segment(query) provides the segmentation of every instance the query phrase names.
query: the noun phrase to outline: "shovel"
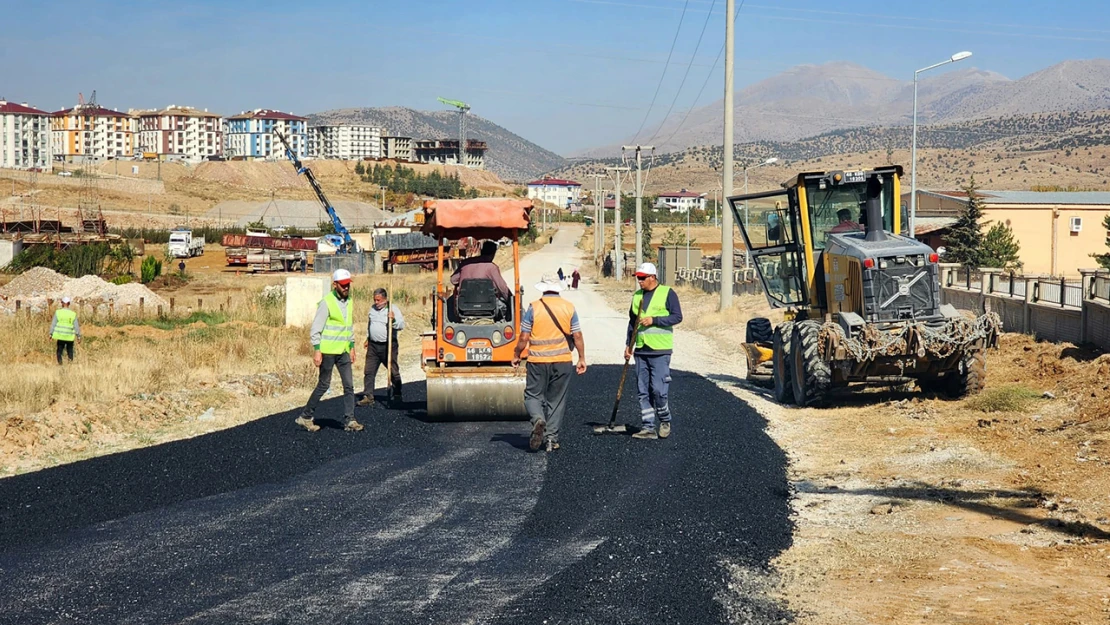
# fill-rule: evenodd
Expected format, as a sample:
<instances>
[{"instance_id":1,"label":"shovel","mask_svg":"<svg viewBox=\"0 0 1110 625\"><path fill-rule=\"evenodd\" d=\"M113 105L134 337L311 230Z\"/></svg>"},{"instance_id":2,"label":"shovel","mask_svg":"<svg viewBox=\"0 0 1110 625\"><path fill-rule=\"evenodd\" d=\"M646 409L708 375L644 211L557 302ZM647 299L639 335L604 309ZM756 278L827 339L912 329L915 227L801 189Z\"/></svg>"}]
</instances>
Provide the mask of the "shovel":
<instances>
[{"instance_id":1,"label":"shovel","mask_svg":"<svg viewBox=\"0 0 1110 625\"><path fill-rule=\"evenodd\" d=\"M607 425L601 426L596 426L592 429L594 434L622 434L627 432L627 425L615 425L615 423L623 391L623 387L625 382L628 368L631 360L626 357L622 370L614 404L610 419ZM638 312L634 324L634 329L625 351L635 345L636 340L640 327L640 319L644 313L643 302Z\"/></svg>"}]
</instances>

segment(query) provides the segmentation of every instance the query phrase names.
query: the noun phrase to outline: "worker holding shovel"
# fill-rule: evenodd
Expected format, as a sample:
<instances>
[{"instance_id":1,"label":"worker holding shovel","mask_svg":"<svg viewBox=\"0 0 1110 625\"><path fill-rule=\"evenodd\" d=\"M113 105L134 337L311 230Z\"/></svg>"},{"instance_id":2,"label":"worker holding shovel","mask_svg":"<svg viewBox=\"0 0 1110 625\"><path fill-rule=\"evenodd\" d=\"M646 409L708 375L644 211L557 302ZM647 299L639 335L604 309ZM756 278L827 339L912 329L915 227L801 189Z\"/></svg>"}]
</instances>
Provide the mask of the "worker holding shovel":
<instances>
[{"instance_id":1,"label":"worker holding shovel","mask_svg":"<svg viewBox=\"0 0 1110 625\"><path fill-rule=\"evenodd\" d=\"M671 432L671 414L668 402L669 385L671 381L670 361L673 350L673 327L682 322L682 314L677 293L673 289L659 283L656 267L653 263L642 263L635 273L640 288L633 296L629 314L628 338L625 359L635 356L642 425L641 430L633 434L633 438L644 439L667 438Z\"/></svg>"},{"instance_id":2,"label":"worker holding shovel","mask_svg":"<svg viewBox=\"0 0 1110 625\"><path fill-rule=\"evenodd\" d=\"M363 396L358 402L358 406L374 406L375 379L380 365L386 365L390 391L390 403L399 405L402 401L402 381L399 370L397 333L405 327L404 318L400 310L391 304L387 290L379 287L373 291L373 301L368 318L368 338L364 345L366 349Z\"/></svg>"}]
</instances>

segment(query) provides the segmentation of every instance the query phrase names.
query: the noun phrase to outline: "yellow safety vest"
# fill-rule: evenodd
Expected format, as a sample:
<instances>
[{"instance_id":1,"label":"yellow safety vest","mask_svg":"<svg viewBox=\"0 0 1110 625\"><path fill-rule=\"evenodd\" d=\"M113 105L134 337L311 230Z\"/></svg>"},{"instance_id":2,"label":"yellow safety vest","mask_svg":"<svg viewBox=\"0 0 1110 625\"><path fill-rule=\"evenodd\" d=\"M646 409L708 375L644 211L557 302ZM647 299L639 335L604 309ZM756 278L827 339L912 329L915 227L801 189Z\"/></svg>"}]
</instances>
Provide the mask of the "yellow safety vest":
<instances>
[{"instance_id":1,"label":"yellow safety vest","mask_svg":"<svg viewBox=\"0 0 1110 625\"><path fill-rule=\"evenodd\" d=\"M66 308L56 309L55 316L56 323L54 331L51 336L52 340L65 341L71 342L75 340L75 321L77 316L74 311Z\"/></svg>"},{"instance_id":2,"label":"yellow safety vest","mask_svg":"<svg viewBox=\"0 0 1110 625\"><path fill-rule=\"evenodd\" d=\"M338 355L350 351L354 338L352 311L353 304L348 300L346 314L341 309L338 299L334 293L330 293L324 298L328 311L328 317L321 335L320 351L324 354Z\"/></svg>"},{"instance_id":3,"label":"yellow safety vest","mask_svg":"<svg viewBox=\"0 0 1110 625\"><path fill-rule=\"evenodd\" d=\"M640 328L637 334L635 348L640 348L646 346L653 350L673 350L673 327L662 327L653 325ZM655 289L647 308L641 315L650 318L664 317L670 314L666 307L666 303L669 296L670 286L658 285ZM641 288L633 295L632 306L634 313L639 311L644 292Z\"/></svg>"}]
</instances>

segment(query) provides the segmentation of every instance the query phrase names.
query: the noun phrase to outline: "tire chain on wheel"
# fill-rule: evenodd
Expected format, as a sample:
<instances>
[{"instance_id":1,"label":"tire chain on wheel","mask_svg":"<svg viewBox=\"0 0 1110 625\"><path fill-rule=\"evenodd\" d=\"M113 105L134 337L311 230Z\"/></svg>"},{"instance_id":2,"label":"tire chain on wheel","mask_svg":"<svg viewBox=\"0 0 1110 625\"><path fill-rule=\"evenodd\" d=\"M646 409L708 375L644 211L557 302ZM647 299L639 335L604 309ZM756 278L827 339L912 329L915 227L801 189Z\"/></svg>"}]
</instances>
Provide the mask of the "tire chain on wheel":
<instances>
[{"instance_id":1,"label":"tire chain on wheel","mask_svg":"<svg viewBox=\"0 0 1110 625\"><path fill-rule=\"evenodd\" d=\"M960 398L978 393L984 388L986 376L986 361L984 352L980 350L966 352L959 360L958 369L948 374L944 379L946 393L953 398Z\"/></svg>"},{"instance_id":2,"label":"tire chain on wheel","mask_svg":"<svg viewBox=\"0 0 1110 625\"><path fill-rule=\"evenodd\" d=\"M793 335L798 338L793 342L793 348L801 350L792 355L794 359L801 358L801 369L802 377L800 386L803 396L798 398L798 385L795 385L795 399L799 406L819 406L827 400L832 383L831 368L822 351L822 322L809 320L796 324ZM800 371L794 370L794 376L798 375Z\"/></svg>"},{"instance_id":3,"label":"tire chain on wheel","mask_svg":"<svg viewBox=\"0 0 1110 625\"><path fill-rule=\"evenodd\" d=\"M778 403L789 404L794 403L793 384L791 377L792 362L791 355L791 340L794 324L793 322L785 322L775 328L772 340L773 352L772 358L773 364L773 393Z\"/></svg>"}]
</instances>

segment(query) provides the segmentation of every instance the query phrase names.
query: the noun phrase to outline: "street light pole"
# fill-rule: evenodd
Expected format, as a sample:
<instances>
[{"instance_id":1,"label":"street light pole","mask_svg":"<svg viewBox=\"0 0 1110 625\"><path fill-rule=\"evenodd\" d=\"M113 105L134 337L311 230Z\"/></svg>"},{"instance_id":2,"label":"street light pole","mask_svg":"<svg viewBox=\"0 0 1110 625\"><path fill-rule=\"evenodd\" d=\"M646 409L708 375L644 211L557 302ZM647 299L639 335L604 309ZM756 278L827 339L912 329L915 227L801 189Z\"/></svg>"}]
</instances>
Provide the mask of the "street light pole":
<instances>
[{"instance_id":1,"label":"street light pole","mask_svg":"<svg viewBox=\"0 0 1110 625\"><path fill-rule=\"evenodd\" d=\"M734 139L733 135L734 95L734 32L735 0L726 0L726 11L724 80L723 163L722 199L732 195L733 187L733 155ZM730 309L732 304L734 283L733 268L733 227L731 211L721 211L721 239L722 243L721 264L721 283L719 307L722 311Z\"/></svg>"},{"instance_id":2,"label":"street light pole","mask_svg":"<svg viewBox=\"0 0 1110 625\"><path fill-rule=\"evenodd\" d=\"M777 157L772 157L754 166L744 168L744 194L748 194L748 170L775 163L778 161ZM749 269L751 264L751 258L750 251L746 247L745 252L745 269ZM748 203L745 199L744 206L744 227L747 228L749 223L748 218Z\"/></svg>"},{"instance_id":3,"label":"street light pole","mask_svg":"<svg viewBox=\"0 0 1110 625\"><path fill-rule=\"evenodd\" d=\"M916 238L915 224L916 220L916 153L917 131L917 99L918 74L945 64L959 61L973 56L970 51L960 51L946 60L915 71L913 85L913 107L911 153L911 203L909 217L909 234L911 238Z\"/></svg>"}]
</instances>

